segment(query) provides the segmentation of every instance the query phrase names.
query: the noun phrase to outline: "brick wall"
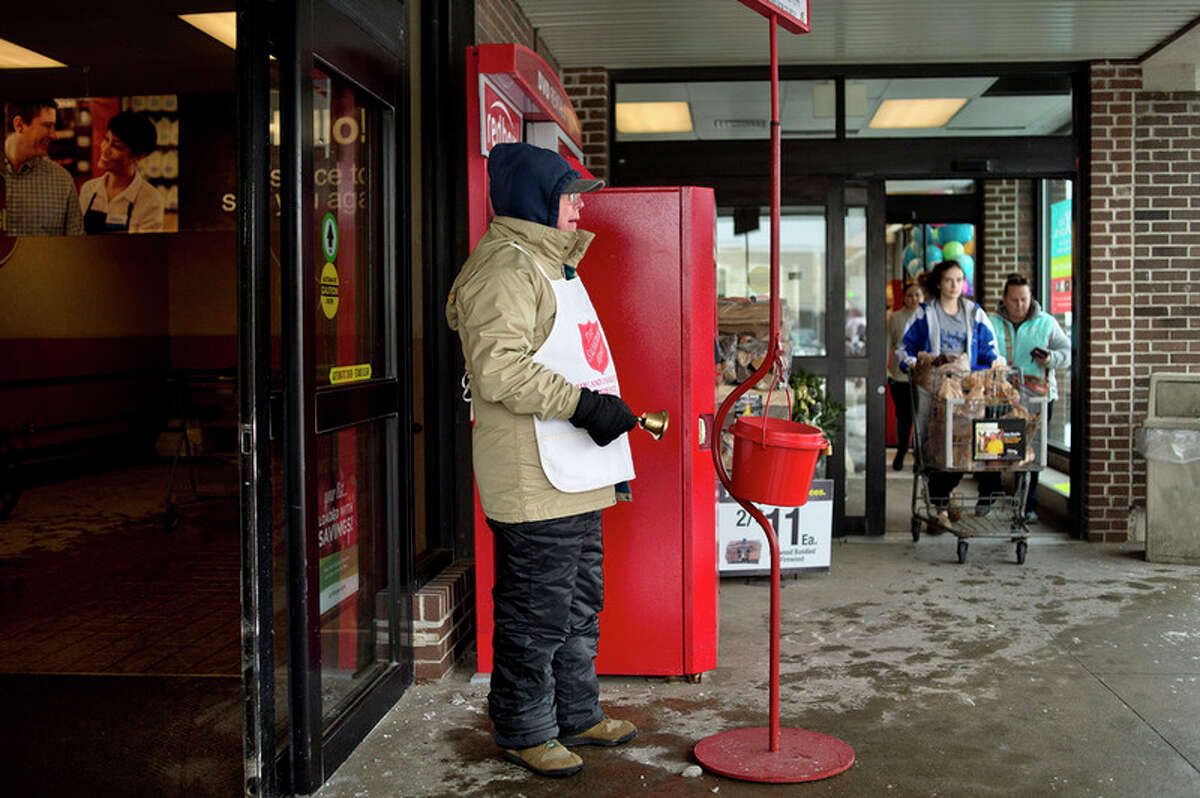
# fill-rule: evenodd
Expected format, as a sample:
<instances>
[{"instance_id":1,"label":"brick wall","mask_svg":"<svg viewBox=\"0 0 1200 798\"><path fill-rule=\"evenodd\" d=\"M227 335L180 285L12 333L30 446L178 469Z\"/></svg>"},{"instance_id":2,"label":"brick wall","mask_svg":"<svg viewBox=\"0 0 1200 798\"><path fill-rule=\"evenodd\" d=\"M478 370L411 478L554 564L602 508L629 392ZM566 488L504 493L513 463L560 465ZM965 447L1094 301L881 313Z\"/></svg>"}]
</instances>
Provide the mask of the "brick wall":
<instances>
[{"instance_id":1,"label":"brick wall","mask_svg":"<svg viewBox=\"0 0 1200 798\"><path fill-rule=\"evenodd\" d=\"M609 91L608 72L602 67L567 69L563 71L563 83L581 123L585 165L598 177L608 179Z\"/></svg>"},{"instance_id":2,"label":"brick wall","mask_svg":"<svg viewBox=\"0 0 1200 798\"><path fill-rule=\"evenodd\" d=\"M412 598L414 664L415 678L421 680L439 679L446 674L474 639L474 582L473 559L460 559L423 586Z\"/></svg>"},{"instance_id":3,"label":"brick wall","mask_svg":"<svg viewBox=\"0 0 1200 798\"><path fill-rule=\"evenodd\" d=\"M534 51L557 73L562 73L557 60L541 39L515 0L477 0L475 19L477 44L518 43Z\"/></svg>"},{"instance_id":4,"label":"brick wall","mask_svg":"<svg viewBox=\"0 0 1200 798\"><path fill-rule=\"evenodd\" d=\"M984 221L982 233L982 259L977 259L977 276L976 297L988 311L994 310L1000 300L1003 284L1008 275L1015 272L1032 278L1032 266L1035 261L1035 234L1033 196L1033 183L1029 180L1010 179L984 181Z\"/></svg>"},{"instance_id":5,"label":"brick wall","mask_svg":"<svg viewBox=\"0 0 1200 798\"><path fill-rule=\"evenodd\" d=\"M1091 66L1092 112L1092 153L1090 283L1091 330L1087 340L1090 424L1084 461L1089 483L1083 509L1085 527L1091 540L1125 540L1130 507L1145 504L1145 465L1133 452L1133 433L1147 411L1149 375L1152 371L1200 372L1200 93L1153 93L1142 90L1140 65L1100 62Z\"/></svg>"},{"instance_id":6,"label":"brick wall","mask_svg":"<svg viewBox=\"0 0 1200 798\"><path fill-rule=\"evenodd\" d=\"M562 70L553 54L541 39L515 0L479 0L476 4L476 43L481 44L514 42L534 49L559 76L581 122L585 165L598 177L608 179L608 74L604 68L579 68Z\"/></svg>"}]
</instances>

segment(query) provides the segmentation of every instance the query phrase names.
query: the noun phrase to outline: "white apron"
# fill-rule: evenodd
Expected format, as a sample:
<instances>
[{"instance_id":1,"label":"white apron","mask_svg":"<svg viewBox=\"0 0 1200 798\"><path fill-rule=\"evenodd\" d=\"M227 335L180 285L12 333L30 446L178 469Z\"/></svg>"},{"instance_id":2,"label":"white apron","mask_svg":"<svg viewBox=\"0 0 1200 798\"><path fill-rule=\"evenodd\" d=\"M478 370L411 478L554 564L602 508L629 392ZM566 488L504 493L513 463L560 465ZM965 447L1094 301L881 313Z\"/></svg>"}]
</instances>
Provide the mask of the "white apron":
<instances>
[{"instance_id":1,"label":"white apron","mask_svg":"<svg viewBox=\"0 0 1200 798\"><path fill-rule=\"evenodd\" d=\"M619 384L604 332L582 281L578 277L570 280L547 280L554 292L557 304L555 319L547 339L532 357L534 361L561 375L575 385L619 396ZM635 477L628 435L623 433L606 447L597 446L584 429L578 428L565 419L541 419L535 416L534 425L542 468L548 480L556 489L568 493L584 492L630 480ZM536 258L522 247L511 244L536 262Z\"/></svg>"}]
</instances>

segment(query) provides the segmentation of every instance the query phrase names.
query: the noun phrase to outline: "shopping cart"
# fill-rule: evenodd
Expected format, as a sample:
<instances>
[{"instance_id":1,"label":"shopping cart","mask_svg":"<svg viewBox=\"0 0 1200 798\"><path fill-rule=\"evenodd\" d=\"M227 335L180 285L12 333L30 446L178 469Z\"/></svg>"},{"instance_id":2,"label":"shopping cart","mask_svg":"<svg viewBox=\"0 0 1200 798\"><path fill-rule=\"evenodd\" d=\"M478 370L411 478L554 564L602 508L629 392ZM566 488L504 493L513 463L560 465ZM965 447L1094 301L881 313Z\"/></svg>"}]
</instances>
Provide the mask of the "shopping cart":
<instances>
[{"instance_id":1,"label":"shopping cart","mask_svg":"<svg viewBox=\"0 0 1200 798\"><path fill-rule=\"evenodd\" d=\"M1016 544L1017 563L1024 564L1027 551L1028 527L1024 511L1030 483L1030 474L1043 468L1046 462L1047 398L1029 395L1022 387L1020 371L1000 368L982 371L964 371L947 366L917 370L910 381L914 410L914 473L912 493L912 538L919 541L922 527L956 535L958 563L966 562L969 538L1006 537ZM1010 483L1012 487L982 496L964 496L951 492L949 496L933 498L929 481L944 472L973 472L977 478L984 474L999 474L998 486Z\"/></svg>"}]
</instances>

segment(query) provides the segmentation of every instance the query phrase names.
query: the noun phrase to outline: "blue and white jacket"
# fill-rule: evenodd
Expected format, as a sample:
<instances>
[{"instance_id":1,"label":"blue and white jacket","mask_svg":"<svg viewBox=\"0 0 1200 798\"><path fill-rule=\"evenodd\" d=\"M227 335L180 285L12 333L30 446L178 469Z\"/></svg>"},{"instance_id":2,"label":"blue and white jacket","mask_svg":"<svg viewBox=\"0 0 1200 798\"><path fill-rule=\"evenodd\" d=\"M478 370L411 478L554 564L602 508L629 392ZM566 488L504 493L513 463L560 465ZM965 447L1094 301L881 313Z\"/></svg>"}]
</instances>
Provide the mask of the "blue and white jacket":
<instances>
[{"instance_id":1,"label":"blue and white jacket","mask_svg":"<svg viewBox=\"0 0 1200 798\"><path fill-rule=\"evenodd\" d=\"M908 371L916 361L918 352L926 351L936 356L940 353L940 331L937 315L930 311L930 303L923 303L912 313L895 353L896 359L902 371ZM959 297L968 319L972 321L967 327L966 350L969 354L971 369L978 370L989 368L998 355L996 337L987 313L973 301Z\"/></svg>"}]
</instances>

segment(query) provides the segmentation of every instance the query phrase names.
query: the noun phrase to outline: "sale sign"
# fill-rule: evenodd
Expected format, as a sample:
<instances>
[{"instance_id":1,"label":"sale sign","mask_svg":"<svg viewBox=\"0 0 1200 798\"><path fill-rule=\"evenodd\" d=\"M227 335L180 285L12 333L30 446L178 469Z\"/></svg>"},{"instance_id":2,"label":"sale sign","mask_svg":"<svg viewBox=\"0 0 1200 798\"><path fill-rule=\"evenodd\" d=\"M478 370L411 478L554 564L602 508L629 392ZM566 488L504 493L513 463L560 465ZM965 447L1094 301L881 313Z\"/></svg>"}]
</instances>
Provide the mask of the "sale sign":
<instances>
[{"instance_id":1,"label":"sale sign","mask_svg":"<svg viewBox=\"0 0 1200 798\"><path fill-rule=\"evenodd\" d=\"M779 507L757 504L774 529L780 546L781 572L828 569L830 565L833 506L833 482L829 480L813 480L807 503L799 507ZM770 555L765 534L758 522L723 489L718 485L718 541L719 571L721 575L733 574L758 575L770 573Z\"/></svg>"},{"instance_id":2,"label":"sale sign","mask_svg":"<svg viewBox=\"0 0 1200 798\"><path fill-rule=\"evenodd\" d=\"M1072 200L1068 198L1050 205L1050 312L1056 314L1070 312L1072 308Z\"/></svg>"}]
</instances>

